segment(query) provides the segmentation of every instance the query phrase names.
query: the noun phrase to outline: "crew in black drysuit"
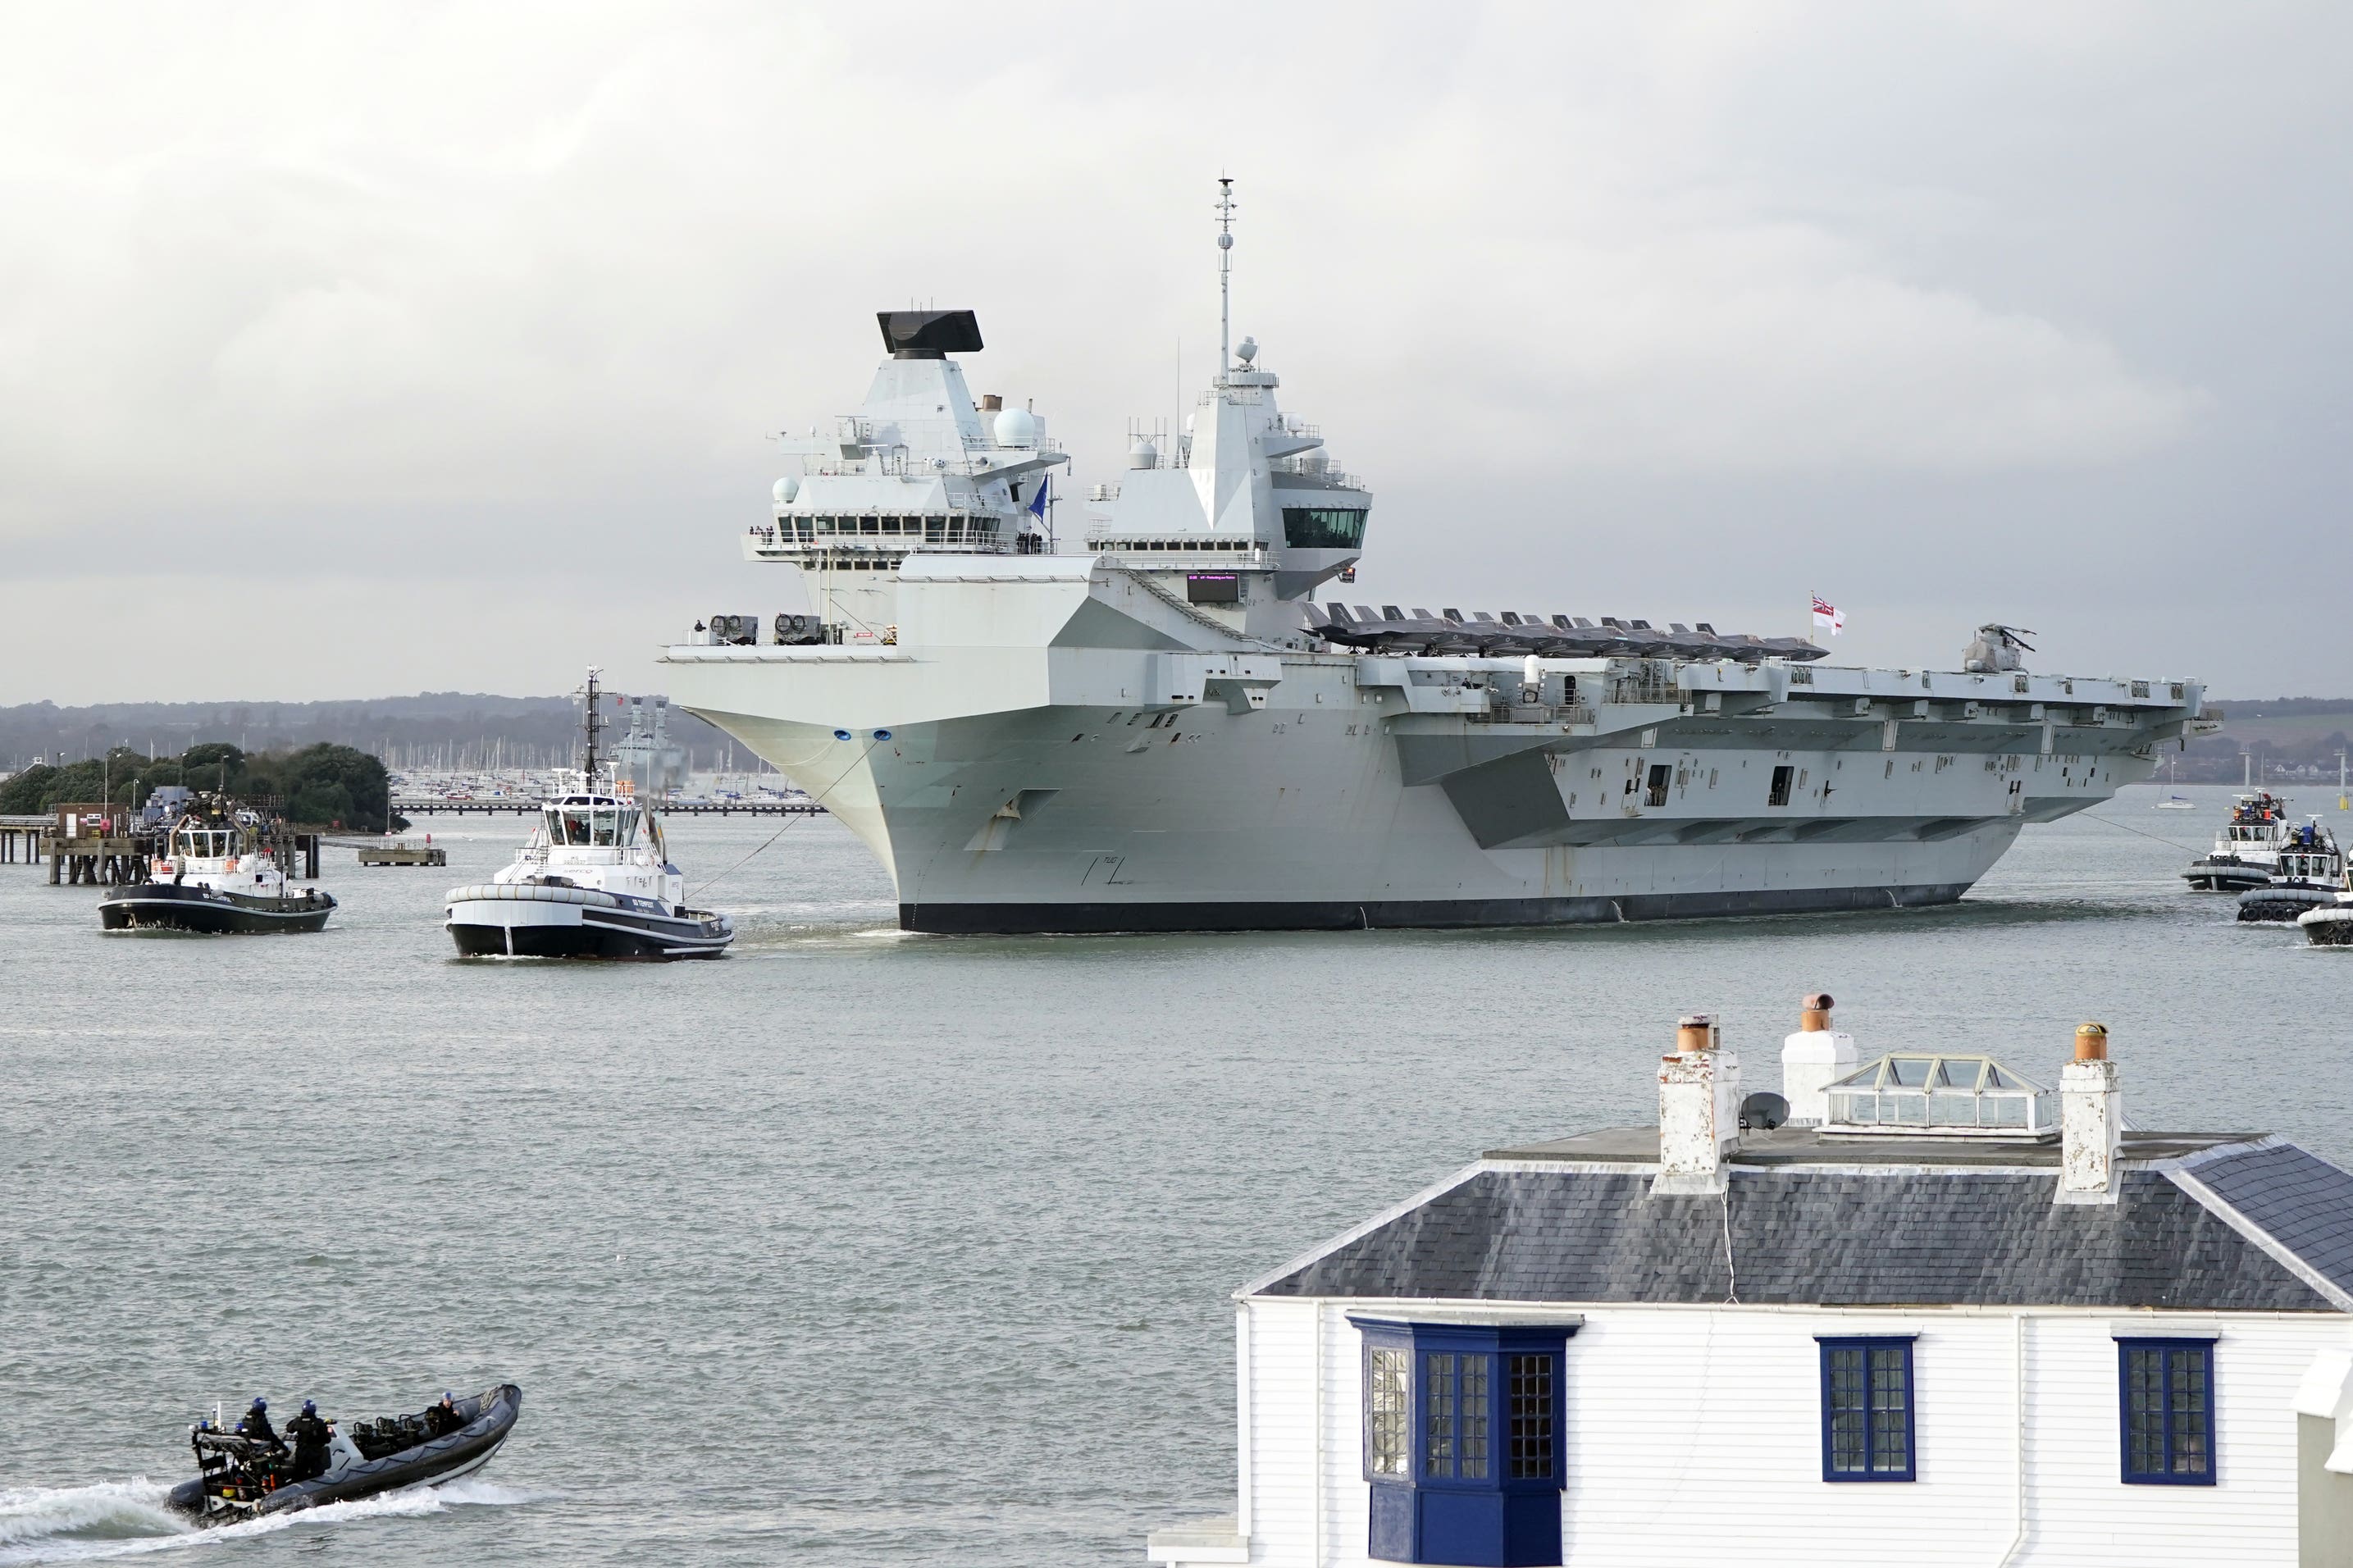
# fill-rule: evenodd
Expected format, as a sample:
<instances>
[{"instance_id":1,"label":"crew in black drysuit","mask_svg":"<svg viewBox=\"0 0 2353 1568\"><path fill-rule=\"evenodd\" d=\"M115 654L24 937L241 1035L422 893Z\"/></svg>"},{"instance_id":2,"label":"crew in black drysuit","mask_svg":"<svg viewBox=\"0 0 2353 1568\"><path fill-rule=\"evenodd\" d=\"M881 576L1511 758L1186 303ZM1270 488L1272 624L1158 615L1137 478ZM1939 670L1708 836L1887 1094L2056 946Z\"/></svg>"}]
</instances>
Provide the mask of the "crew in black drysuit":
<instances>
[{"instance_id":1,"label":"crew in black drysuit","mask_svg":"<svg viewBox=\"0 0 2353 1568\"><path fill-rule=\"evenodd\" d=\"M466 1424L454 1409L454 1395L446 1391L440 1402L427 1410L426 1418L429 1427L435 1436L443 1436L459 1429Z\"/></svg>"},{"instance_id":2,"label":"crew in black drysuit","mask_svg":"<svg viewBox=\"0 0 2353 1568\"><path fill-rule=\"evenodd\" d=\"M237 1429L243 1436L267 1443L276 1453L284 1454L286 1446L273 1426L267 1414L267 1400L257 1396L244 1418L239 1421Z\"/></svg>"},{"instance_id":3,"label":"crew in black drysuit","mask_svg":"<svg viewBox=\"0 0 2353 1568\"><path fill-rule=\"evenodd\" d=\"M299 1415L288 1423L287 1433L294 1441L292 1479L297 1481L308 1480L323 1474L328 1466L331 1436L329 1424L316 1414L315 1402L306 1400Z\"/></svg>"}]
</instances>

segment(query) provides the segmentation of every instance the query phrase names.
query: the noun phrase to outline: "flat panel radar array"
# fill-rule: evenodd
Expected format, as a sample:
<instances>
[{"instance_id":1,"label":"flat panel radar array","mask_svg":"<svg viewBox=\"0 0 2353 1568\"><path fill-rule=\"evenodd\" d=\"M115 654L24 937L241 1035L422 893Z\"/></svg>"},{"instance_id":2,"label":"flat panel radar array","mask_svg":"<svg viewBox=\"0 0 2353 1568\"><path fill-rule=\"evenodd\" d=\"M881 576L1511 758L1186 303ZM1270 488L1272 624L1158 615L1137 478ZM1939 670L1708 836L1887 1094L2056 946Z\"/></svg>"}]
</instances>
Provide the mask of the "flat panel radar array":
<instances>
[{"instance_id":1,"label":"flat panel radar array","mask_svg":"<svg viewBox=\"0 0 2353 1568\"><path fill-rule=\"evenodd\" d=\"M907 310L878 312L878 320L886 346L896 360L939 360L950 353L976 353L985 348L975 311L968 310Z\"/></svg>"}]
</instances>

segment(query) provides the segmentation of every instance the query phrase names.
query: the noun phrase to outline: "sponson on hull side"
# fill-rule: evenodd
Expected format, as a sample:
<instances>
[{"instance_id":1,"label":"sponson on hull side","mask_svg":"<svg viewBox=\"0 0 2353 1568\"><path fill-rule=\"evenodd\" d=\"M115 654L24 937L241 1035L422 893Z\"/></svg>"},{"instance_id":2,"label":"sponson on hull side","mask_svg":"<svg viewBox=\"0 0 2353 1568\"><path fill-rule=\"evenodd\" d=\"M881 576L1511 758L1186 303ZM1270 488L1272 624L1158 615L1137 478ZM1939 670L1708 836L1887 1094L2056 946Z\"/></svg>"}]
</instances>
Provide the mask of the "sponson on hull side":
<instances>
[{"instance_id":1,"label":"sponson on hull side","mask_svg":"<svg viewBox=\"0 0 2353 1568\"><path fill-rule=\"evenodd\" d=\"M1064 460L1029 410L975 405L953 353L981 346L970 311L883 313L886 361L862 409L794 447L805 471L777 482L771 517L745 535L746 555L798 570L808 613L717 616L663 657L676 698L780 768L863 838L895 881L904 927L931 931L1049 931L1548 923L1894 908L1957 900L2030 823L2067 816L2150 773L2158 747L2179 743L2201 710L2198 683L2031 675L2006 647L1959 672L1829 668L1809 643L1557 614L1314 604L1320 584L1354 576L1372 502L1365 482L1334 464L1319 431L1278 408L1278 379L1245 339L1176 433L1138 430L1121 484L1096 487L1082 554L1062 551L1050 527L1049 477Z\"/></svg>"}]
</instances>

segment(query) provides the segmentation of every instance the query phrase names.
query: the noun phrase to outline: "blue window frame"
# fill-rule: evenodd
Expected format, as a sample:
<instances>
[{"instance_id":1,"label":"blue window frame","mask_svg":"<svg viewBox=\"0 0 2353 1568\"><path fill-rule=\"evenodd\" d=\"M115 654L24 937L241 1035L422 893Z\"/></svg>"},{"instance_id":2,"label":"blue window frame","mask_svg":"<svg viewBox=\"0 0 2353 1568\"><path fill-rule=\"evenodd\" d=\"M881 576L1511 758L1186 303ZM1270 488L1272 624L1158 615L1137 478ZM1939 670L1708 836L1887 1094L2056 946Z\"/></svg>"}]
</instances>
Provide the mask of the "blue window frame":
<instances>
[{"instance_id":1,"label":"blue window frame","mask_svg":"<svg viewBox=\"0 0 2353 1568\"><path fill-rule=\"evenodd\" d=\"M1818 1336L1820 1360L1823 1480L1832 1482L1909 1482L1917 1479L1912 1336Z\"/></svg>"},{"instance_id":2,"label":"blue window frame","mask_svg":"<svg viewBox=\"0 0 2353 1568\"><path fill-rule=\"evenodd\" d=\"M2119 1338L2120 1439L2122 1480L2126 1484L2215 1486L2214 1342L2208 1339Z\"/></svg>"},{"instance_id":3,"label":"blue window frame","mask_svg":"<svg viewBox=\"0 0 2353 1568\"><path fill-rule=\"evenodd\" d=\"M1561 1562L1560 1495L1567 1480L1563 1444L1567 1340L1576 1330L1572 1324L1480 1326L1354 1319L1364 1337L1364 1475L1372 1487L1368 1555L1400 1563L1535 1568Z\"/></svg>"}]
</instances>

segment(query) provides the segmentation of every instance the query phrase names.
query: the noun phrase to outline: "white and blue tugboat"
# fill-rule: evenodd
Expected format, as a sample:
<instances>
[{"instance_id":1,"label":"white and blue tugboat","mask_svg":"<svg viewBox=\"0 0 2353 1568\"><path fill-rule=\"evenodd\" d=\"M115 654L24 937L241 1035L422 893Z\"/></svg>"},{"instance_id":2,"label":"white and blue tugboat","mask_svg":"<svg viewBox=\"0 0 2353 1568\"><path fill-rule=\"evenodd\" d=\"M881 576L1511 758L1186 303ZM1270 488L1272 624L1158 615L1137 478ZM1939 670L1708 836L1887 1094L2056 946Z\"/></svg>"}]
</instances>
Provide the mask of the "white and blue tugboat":
<instances>
[{"instance_id":1,"label":"white and blue tugboat","mask_svg":"<svg viewBox=\"0 0 2353 1568\"><path fill-rule=\"evenodd\" d=\"M683 873L669 858L660 826L650 805L615 787L601 771L596 745L599 721L596 672L591 669L586 689L586 743L577 787L543 804L543 821L513 864L501 869L491 881L453 888L447 895L446 925L461 954L471 956L647 959L722 956L733 938L733 923L723 915L685 907Z\"/></svg>"},{"instance_id":2,"label":"white and blue tugboat","mask_svg":"<svg viewBox=\"0 0 2353 1568\"><path fill-rule=\"evenodd\" d=\"M2307 911L2335 904L2344 885L2345 856L2334 836L2320 819L2316 817L2293 829L2277 852L2273 877L2265 883L2240 894L2237 919L2242 922L2294 922Z\"/></svg>"},{"instance_id":3,"label":"white and blue tugboat","mask_svg":"<svg viewBox=\"0 0 2353 1568\"><path fill-rule=\"evenodd\" d=\"M2181 873L2193 891L2236 892L2263 887L2276 872L2280 855L2296 833L2284 799L2264 791L2236 796L2230 819L2210 854L2194 862Z\"/></svg>"},{"instance_id":4,"label":"white and blue tugboat","mask_svg":"<svg viewBox=\"0 0 2353 1568\"><path fill-rule=\"evenodd\" d=\"M210 798L176 822L149 871L151 880L115 887L101 898L99 907L103 930L168 930L209 934L320 931L338 903L320 888L293 886L275 853L280 846L253 812L237 809L233 803Z\"/></svg>"}]
</instances>

